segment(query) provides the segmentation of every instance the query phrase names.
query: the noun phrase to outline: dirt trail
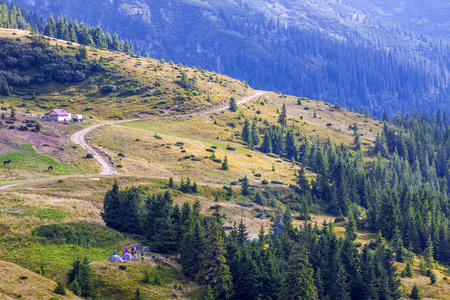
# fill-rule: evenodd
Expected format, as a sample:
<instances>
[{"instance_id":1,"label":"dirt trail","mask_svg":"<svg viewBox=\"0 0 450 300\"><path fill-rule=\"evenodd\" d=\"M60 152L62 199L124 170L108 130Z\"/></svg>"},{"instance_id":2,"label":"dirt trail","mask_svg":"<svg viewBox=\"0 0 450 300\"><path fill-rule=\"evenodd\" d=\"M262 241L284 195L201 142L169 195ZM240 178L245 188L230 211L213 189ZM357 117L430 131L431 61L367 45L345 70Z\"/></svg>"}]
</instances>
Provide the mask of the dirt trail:
<instances>
[{"instance_id":1,"label":"dirt trail","mask_svg":"<svg viewBox=\"0 0 450 300\"><path fill-rule=\"evenodd\" d=\"M73 134L70 138L74 143L79 145L91 153L94 157L102 166L102 171L99 175L118 175L118 173L115 169L113 164L108 157L106 157L103 153L93 146L87 141L86 136L89 132L96 128L106 125L111 125L148 119L147 117L142 119L136 119L116 121L112 121L96 125L92 125L88 126L81 130ZM247 102L264 94L262 90L252 95L244 98L237 102L237 105L241 105ZM193 115L200 115L216 113L230 108L227 106L212 110L198 113L190 114Z\"/></svg>"},{"instance_id":2,"label":"dirt trail","mask_svg":"<svg viewBox=\"0 0 450 300\"><path fill-rule=\"evenodd\" d=\"M113 164L108 157L87 141L86 135L94 129L103 126L107 125L111 125L129 122L151 119L149 118L143 118L141 119L136 119L113 121L106 122L101 124L93 125L88 126L74 133L70 138L72 142L79 145L91 153L96 160L100 163L102 167L102 172L98 175L119 175L115 169ZM42 181L54 180L60 178L71 177L69 176L59 176L50 178L33 180L1 186L0 185L0 190L5 190L11 187L17 186L33 182ZM254 94L250 96L244 98L238 101L236 105L241 105L255 98L262 96L265 92L263 91L259 91ZM229 106L225 106L220 108L188 115L181 115L186 116L203 115L208 114L215 113L229 109ZM91 176L95 174L89 175L80 175L83 176Z\"/></svg>"}]
</instances>

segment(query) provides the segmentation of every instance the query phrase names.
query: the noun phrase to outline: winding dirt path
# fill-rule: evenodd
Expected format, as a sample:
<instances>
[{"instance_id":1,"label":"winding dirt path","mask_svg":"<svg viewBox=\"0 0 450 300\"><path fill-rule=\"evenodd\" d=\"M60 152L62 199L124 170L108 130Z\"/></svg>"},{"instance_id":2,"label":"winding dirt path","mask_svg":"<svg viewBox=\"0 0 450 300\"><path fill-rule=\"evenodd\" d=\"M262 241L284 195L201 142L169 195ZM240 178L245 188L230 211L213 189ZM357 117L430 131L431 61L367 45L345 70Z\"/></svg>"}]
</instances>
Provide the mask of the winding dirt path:
<instances>
[{"instance_id":1,"label":"winding dirt path","mask_svg":"<svg viewBox=\"0 0 450 300\"><path fill-rule=\"evenodd\" d=\"M70 138L74 143L79 145L91 153L97 161L101 164L102 168L100 175L118 175L118 173L115 169L113 164L106 155L105 155L95 147L93 146L87 141L86 136L89 132L96 128L106 125L111 125L129 122L145 120L150 118L144 118L142 119L137 119L114 121L106 122L101 124L93 125L88 126L79 131L75 132ZM244 98L237 102L237 105L241 105L255 98L259 97L266 92L259 91L254 94L250 96ZM201 115L215 113L229 109L229 106L224 107L202 112L190 114L191 115Z\"/></svg>"},{"instance_id":2,"label":"winding dirt path","mask_svg":"<svg viewBox=\"0 0 450 300\"><path fill-rule=\"evenodd\" d=\"M84 128L74 133L70 138L72 142L79 145L93 155L93 157L102 165L102 172L98 175L120 175L115 169L113 164L107 156L94 146L89 143L86 137L87 134L93 130L102 126L119 124L124 123L151 119L149 118L142 118L140 119L136 119L113 121L106 122L101 124L91 125ZM66 175L62 176L27 181L6 185L0 186L0 190L5 190L9 188L33 182L53 180L59 178L71 177ZM185 115L179 115L184 117L189 116L202 115L220 112L229 109L229 106L225 106L217 109ZM257 91L256 93L250 96L243 98L237 102L237 105L241 105L251 100L261 96L266 92L263 91ZM93 174L80 175L83 176L93 176ZM172 117L175 115L169 115Z\"/></svg>"}]
</instances>

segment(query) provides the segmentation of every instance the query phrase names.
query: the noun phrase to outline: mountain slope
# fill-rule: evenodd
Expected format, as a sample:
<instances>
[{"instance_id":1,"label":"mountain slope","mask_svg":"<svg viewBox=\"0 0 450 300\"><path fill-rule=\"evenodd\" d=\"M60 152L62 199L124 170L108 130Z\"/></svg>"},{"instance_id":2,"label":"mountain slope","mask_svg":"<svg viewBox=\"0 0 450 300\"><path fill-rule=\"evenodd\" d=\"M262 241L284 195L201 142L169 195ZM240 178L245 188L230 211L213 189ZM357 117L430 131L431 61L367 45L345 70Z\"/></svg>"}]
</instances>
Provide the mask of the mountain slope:
<instances>
[{"instance_id":1,"label":"mountain slope","mask_svg":"<svg viewBox=\"0 0 450 300\"><path fill-rule=\"evenodd\" d=\"M258 89L271 90L338 103L352 109L369 108L378 118L386 108L391 116L397 111L410 112L430 107L434 111L439 108L448 110L449 81L448 42L407 29L404 23L395 23L392 19L382 18L381 13L366 12L372 7L374 12L380 12L379 7L386 8L383 1L376 7L368 5L344 4L339 1L221 1L155 1L151 0L119 1L112 2L104 0L74 2L59 0L47 1L43 7L32 1L21 0L20 3L46 16L51 12L80 20L94 26L101 26L105 31L116 32L132 41L136 49L142 53L146 51L152 56L203 68L246 80L252 86ZM445 11L447 6L444 2L440 7ZM440 24L445 27L445 20L439 20ZM433 33L429 29L425 33Z\"/></svg>"}]
</instances>

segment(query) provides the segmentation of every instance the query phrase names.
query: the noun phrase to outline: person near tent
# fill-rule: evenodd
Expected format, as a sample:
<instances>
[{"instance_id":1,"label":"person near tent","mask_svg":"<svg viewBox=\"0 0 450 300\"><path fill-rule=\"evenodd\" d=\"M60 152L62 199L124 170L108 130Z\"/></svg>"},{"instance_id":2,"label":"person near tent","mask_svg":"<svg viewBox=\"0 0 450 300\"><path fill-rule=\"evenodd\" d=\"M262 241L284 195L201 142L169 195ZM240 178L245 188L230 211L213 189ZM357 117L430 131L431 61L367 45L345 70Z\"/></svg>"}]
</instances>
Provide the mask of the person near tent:
<instances>
[{"instance_id":1,"label":"person near tent","mask_svg":"<svg viewBox=\"0 0 450 300\"><path fill-rule=\"evenodd\" d=\"M123 255L122 253L123 256L126 252L126 247L122 248Z\"/></svg>"},{"instance_id":2,"label":"person near tent","mask_svg":"<svg viewBox=\"0 0 450 300\"><path fill-rule=\"evenodd\" d=\"M114 249L113 255L116 255L116 251Z\"/></svg>"},{"instance_id":3,"label":"person near tent","mask_svg":"<svg viewBox=\"0 0 450 300\"><path fill-rule=\"evenodd\" d=\"M125 253L128 252L128 248L129 247L125 246Z\"/></svg>"},{"instance_id":4,"label":"person near tent","mask_svg":"<svg viewBox=\"0 0 450 300\"><path fill-rule=\"evenodd\" d=\"M134 260L137 261L137 244L132 248L132 252L134 256Z\"/></svg>"},{"instance_id":5,"label":"person near tent","mask_svg":"<svg viewBox=\"0 0 450 300\"><path fill-rule=\"evenodd\" d=\"M141 259L144 260L144 252L141 252Z\"/></svg>"}]
</instances>

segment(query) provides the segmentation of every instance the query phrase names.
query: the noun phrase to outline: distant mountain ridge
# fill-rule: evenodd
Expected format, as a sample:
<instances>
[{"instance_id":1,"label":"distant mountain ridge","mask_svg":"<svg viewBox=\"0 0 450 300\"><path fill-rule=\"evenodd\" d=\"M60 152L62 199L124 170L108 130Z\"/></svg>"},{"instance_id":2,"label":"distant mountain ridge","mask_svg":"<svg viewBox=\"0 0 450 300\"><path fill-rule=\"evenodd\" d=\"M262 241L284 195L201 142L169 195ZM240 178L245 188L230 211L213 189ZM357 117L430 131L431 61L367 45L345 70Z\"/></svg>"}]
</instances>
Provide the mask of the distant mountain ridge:
<instances>
[{"instance_id":1,"label":"distant mountain ridge","mask_svg":"<svg viewBox=\"0 0 450 300\"><path fill-rule=\"evenodd\" d=\"M51 12L56 16L63 15L119 35L133 42L136 50L156 58L161 58L226 74L246 81L255 88L266 89L338 103L353 109L368 108L378 117L385 108L391 115L397 111L410 112L415 109L450 110L448 98L450 93L448 85L450 65L448 58L450 51L447 40L439 38L445 36L445 18L437 18L420 27L419 21L406 28L405 24L416 18L406 10L401 10L402 2L397 2L392 11L387 9L389 2L385 0L376 2L295 0L275 1L250 0L220 1L213 0L201 1L192 0L178 1L135 0L131 1L117 0L74 1L56 0L37 1L33 0L17 0L18 3L30 9L35 9L45 17ZM429 19L435 10L432 5L423 10L424 17ZM435 0L445 15L450 5L443 1ZM410 10L415 12L424 7L417 0L413 2ZM441 24L442 30L430 30L434 24Z\"/></svg>"}]
</instances>

